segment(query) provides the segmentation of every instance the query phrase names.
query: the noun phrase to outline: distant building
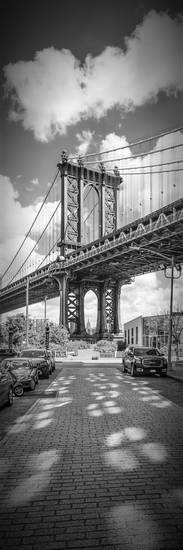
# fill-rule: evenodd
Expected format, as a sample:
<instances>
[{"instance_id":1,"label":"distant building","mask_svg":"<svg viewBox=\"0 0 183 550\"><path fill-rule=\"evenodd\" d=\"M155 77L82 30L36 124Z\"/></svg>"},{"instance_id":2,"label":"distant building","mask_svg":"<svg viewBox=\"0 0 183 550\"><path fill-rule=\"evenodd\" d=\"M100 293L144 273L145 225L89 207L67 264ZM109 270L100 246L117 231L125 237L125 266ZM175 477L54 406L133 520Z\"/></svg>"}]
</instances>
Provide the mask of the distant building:
<instances>
[{"instance_id":1,"label":"distant building","mask_svg":"<svg viewBox=\"0 0 183 550\"><path fill-rule=\"evenodd\" d=\"M87 334L92 334L93 332L89 318L88 319L86 325L86 330Z\"/></svg>"},{"instance_id":2,"label":"distant building","mask_svg":"<svg viewBox=\"0 0 183 550\"><path fill-rule=\"evenodd\" d=\"M40 330L44 330L45 326L45 320L43 319L38 319L35 318L31 319L31 320L33 324L34 329L39 332Z\"/></svg>"},{"instance_id":3,"label":"distant building","mask_svg":"<svg viewBox=\"0 0 183 550\"><path fill-rule=\"evenodd\" d=\"M127 345L143 345L149 347L155 347L162 348L168 346L169 330L169 314L161 314L163 315L145 316L139 316L124 324L124 328L125 340ZM179 349L183 348L183 330L181 331L179 342ZM174 319L178 316L182 316L182 326L183 324L183 313L175 312L173 315ZM173 344L175 339L173 334Z\"/></svg>"}]
</instances>

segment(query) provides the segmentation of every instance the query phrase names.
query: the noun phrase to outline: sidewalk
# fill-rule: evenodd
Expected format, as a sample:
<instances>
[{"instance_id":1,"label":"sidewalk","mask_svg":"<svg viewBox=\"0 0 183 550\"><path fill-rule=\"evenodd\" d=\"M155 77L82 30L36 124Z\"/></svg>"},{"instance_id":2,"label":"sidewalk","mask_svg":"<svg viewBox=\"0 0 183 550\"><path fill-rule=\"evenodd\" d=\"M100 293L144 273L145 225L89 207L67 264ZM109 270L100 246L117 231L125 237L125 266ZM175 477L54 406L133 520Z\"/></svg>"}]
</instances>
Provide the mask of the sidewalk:
<instances>
[{"instance_id":1,"label":"sidewalk","mask_svg":"<svg viewBox=\"0 0 183 550\"><path fill-rule=\"evenodd\" d=\"M168 376L175 379L176 380L183 382L183 365L178 365L174 364L172 370L170 371L168 371Z\"/></svg>"}]
</instances>

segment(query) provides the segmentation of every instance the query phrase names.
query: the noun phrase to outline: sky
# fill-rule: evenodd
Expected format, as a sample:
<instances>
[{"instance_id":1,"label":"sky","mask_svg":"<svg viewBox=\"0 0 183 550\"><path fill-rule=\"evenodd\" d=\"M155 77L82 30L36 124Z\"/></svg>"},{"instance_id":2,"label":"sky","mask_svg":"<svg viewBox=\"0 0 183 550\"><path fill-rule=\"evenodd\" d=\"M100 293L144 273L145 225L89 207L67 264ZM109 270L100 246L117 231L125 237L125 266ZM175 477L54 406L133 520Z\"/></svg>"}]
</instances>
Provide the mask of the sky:
<instances>
[{"instance_id":1,"label":"sky","mask_svg":"<svg viewBox=\"0 0 183 550\"><path fill-rule=\"evenodd\" d=\"M0 211L1 227L0 246L1 274L5 270L27 232L56 172L56 166L62 151L66 149L70 154L83 154L112 148L183 126L183 11L181 3L149 0L124 3L120 1L70 0L69 5L57 0L26 3L21 1L1 0L0 46L0 88ZM122 323L141 314L155 314L169 309L170 282L164 278L163 273L153 273L136 278L132 284L122 288L121 301L121 317ZM47 316L58 323L58 298L47 303ZM181 279L174 284L174 303L183 306L183 287ZM94 298L91 294L88 298L87 315L93 325L95 318ZM29 307L30 316L42 317L44 313L43 303ZM122 224L122 209L119 216Z\"/></svg>"}]
</instances>

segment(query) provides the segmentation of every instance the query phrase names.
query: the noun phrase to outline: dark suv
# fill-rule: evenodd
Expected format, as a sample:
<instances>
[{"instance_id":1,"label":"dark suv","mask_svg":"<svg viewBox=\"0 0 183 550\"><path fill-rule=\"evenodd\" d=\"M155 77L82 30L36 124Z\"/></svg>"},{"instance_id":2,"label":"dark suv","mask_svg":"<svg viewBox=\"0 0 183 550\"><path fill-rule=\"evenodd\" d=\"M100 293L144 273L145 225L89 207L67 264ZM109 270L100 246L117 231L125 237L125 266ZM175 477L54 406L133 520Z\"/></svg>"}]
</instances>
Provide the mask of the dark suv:
<instances>
[{"instance_id":1,"label":"dark suv","mask_svg":"<svg viewBox=\"0 0 183 550\"><path fill-rule=\"evenodd\" d=\"M28 358L30 359L32 364L36 365L38 368L38 372L39 376L45 378L49 378L49 373L50 375L52 371L51 362L48 356L47 351L48 350L42 349L36 349L28 348L21 351L20 357Z\"/></svg>"},{"instance_id":2,"label":"dark suv","mask_svg":"<svg viewBox=\"0 0 183 550\"><path fill-rule=\"evenodd\" d=\"M123 352L122 361L122 368L124 373L127 372L134 376L137 374L160 374L160 376L166 376L167 372L167 359L160 353L158 349L154 347L150 348L143 346L130 346Z\"/></svg>"}]
</instances>

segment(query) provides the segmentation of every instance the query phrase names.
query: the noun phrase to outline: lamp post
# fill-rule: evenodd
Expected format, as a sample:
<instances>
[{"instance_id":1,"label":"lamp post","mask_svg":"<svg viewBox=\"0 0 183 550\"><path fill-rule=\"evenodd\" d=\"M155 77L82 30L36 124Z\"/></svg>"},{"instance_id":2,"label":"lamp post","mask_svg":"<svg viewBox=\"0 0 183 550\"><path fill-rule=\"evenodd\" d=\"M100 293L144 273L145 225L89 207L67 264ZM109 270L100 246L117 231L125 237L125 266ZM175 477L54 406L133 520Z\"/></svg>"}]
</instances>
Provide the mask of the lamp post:
<instances>
[{"instance_id":1,"label":"lamp post","mask_svg":"<svg viewBox=\"0 0 183 550\"><path fill-rule=\"evenodd\" d=\"M66 319L65 318L65 296L66 286L65 273L62 273L62 275L52 274L50 271L49 276L49 278L54 280L58 283L59 291L59 297L60 301L59 306L59 326L65 326ZM60 267L58 268L63 267L65 260L65 256L58 256L55 262L55 266Z\"/></svg>"},{"instance_id":2,"label":"lamp post","mask_svg":"<svg viewBox=\"0 0 183 550\"><path fill-rule=\"evenodd\" d=\"M163 259L167 261L165 262L171 263L171 274L169 277L166 272L167 266L164 267L164 271L165 277L171 279L170 292L169 318L169 328L168 349L168 369L172 371L172 362L171 358L172 344L172 331L173 309L173 285L174 279L176 279L180 278L181 274L181 266L177 266L177 271L179 271L179 275L176 277L174 276L175 262L175 256L173 255L170 257L160 252L152 250L145 246L131 246L130 249L144 252L142 251L147 251L158 256Z\"/></svg>"},{"instance_id":3,"label":"lamp post","mask_svg":"<svg viewBox=\"0 0 183 550\"><path fill-rule=\"evenodd\" d=\"M46 313L47 305L47 296L45 296L44 299L44 323L46 327L47 315L47 311Z\"/></svg>"},{"instance_id":4,"label":"lamp post","mask_svg":"<svg viewBox=\"0 0 183 550\"><path fill-rule=\"evenodd\" d=\"M29 278L27 275L26 288L26 346L28 346L29 338L29 318L28 314L29 304Z\"/></svg>"}]
</instances>

